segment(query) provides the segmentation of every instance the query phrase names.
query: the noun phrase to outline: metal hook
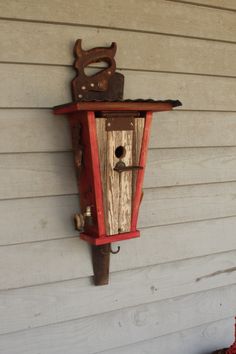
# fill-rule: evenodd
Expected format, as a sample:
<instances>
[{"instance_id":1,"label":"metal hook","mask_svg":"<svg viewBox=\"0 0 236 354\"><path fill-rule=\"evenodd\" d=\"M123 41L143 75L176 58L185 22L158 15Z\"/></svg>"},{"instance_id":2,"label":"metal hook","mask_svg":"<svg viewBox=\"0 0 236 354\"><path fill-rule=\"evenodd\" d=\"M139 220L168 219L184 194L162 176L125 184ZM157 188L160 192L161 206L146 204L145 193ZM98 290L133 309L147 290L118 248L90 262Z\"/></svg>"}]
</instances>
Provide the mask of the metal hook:
<instances>
[{"instance_id":1,"label":"metal hook","mask_svg":"<svg viewBox=\"0 0 236 354\"><path fill-rule=\"evenodd\" d=\"M120 249L120 246L118 246L116 251L113 251L111 245L110 246L110 251L112 254L116 254L119 253Z\"/></svg>"},{"instance_id":2,"label":"metal hook","mask_svg":"<svg viewBox=\"0 0 236 354\"><path fill-rule=\"evenodd\" d=\"M104 247L101 247L100 251L102 255L106 256L107 255L110 253L115 254L119 253L120 249L120 246L118 246L116 251L113 251L110 243L109 245L109 249L107 250L108 249L104 249Z\"/></svg>"}]
</instances>

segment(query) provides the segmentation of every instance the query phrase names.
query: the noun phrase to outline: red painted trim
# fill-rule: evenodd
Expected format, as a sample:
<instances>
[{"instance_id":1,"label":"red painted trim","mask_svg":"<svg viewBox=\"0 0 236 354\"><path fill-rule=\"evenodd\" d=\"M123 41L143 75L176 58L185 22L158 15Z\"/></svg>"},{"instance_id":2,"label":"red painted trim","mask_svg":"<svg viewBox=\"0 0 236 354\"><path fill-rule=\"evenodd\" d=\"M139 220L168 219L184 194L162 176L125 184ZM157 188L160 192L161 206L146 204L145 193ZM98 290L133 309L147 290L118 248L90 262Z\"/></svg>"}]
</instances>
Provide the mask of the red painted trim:
<instances>
[{"instance_id":1,"label":"red painted trim","mask_svg":"<svg viewBox=\"0 0 236 354\"><path fill-rule=\"evenodd\" d=\"M115 111L113 110L119 111L126 110L124 111L130 110L130 111L134 110L143 111L168 111L172 110L174 106L169 102L163 102L158 102L86 102L70 103L63 105L54 107L54 114L60 114L71 113L77 111L91 111L108 110Z\"/></svg>"},{"instance_id":2,"label":"red painted trim","mask_svg":"<svg viewBox=\"0 0 236 354\"><path fill-rule=\"evenodd\" d=\"M95 116L93 111L88 111L88 125L89 139L90 139L89 143L91 147L91 157L93 176L94 190L95 194L96 208L97 215L98 235L103 237L106 232L105 225L103 198L102 192L103 192L101 180L100 169L99 157L98 152L98 146L97 142L96 125Z\"/></svg>"},{"instance_id":3,"label":"red painted trim","mask_svg":"<svg viewBox=\"0 0 236 354\"><path fill-rule=\"evenodd\" d=\"M123 233L110 236L108 235L106 235L102 237L95 238L90 235L89 235L82 233L80 234L80 238L90 243L90 244L98 246L98 245L102 245L110 243L115 242L126 240L133 238L136 238L140 236L140 232L137 230L132 232L127 233Z\"/></svg>"},{"instance_id":4,"label":"red painted trim","mask_svg":"<svg viewBox=\"0 0 236 354\"><path fill-rule=\"evenodd\" d=\"M147 112L146 114L144 131L143 133L142 146L140 154L140 157L139 166L143 167L143 169L138 170L135 195L134 197L132 209L133 209L131 223L131 231L135 231L137 224L138 214L142 196L142 189L144 177L147 155L148 146L150 134L150 130L152 118L152 112Z\"/></svg>"}]
</instances>

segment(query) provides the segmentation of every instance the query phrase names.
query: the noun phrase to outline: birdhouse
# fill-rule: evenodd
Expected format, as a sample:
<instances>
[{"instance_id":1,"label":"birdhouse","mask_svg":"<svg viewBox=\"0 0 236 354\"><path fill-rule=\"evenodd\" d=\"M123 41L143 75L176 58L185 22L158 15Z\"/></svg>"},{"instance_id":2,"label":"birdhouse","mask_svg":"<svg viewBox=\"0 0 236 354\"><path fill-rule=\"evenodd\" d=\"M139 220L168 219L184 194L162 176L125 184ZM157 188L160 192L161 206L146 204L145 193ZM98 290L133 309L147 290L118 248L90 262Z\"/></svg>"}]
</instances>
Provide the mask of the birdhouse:
<instances>
[{"instance_id":1,"label":"birdhouse","mask_svg":"<svg viewBox=\"0 0 236 354\"><path fill-rule=\"evenodd\" d=\"M81 48L81 40L77 40L74 48L76 76L72 83L72 92L73 102L53 108L55 114L67 115L70 126L75 160L75 168L77 176L81 213L75 215L76 228L81 232L79 237L92 245L92 254L95 285L103 285L108 283L110 253L116 253L120 250L112 251L111 243L139 237L140 233L137 229L138 214L143 195L142 188L147 157L147 152L152 116L152 112L168 111L182 104L176 100L159 101L138 99L134 100L123 100L123 94L124 78L122 74L116 72L116 66L114 58L116 51L116 44L112 43L111 47L106 48L98 47L86 51ZM106 62L107 66L91 76L86 75L85 68L93 63L102 62Z\"/></svg>"}]
</instances>

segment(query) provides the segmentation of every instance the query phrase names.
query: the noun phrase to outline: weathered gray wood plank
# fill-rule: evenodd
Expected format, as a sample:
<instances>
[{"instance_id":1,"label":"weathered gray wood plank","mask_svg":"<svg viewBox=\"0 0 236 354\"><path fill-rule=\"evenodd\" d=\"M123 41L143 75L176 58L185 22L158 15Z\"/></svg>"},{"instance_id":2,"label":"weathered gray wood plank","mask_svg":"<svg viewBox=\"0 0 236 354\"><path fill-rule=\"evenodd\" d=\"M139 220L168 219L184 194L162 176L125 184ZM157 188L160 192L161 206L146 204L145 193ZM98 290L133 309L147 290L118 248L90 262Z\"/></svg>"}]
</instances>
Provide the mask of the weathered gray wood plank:
<instances>
[{"instance_id":1,"label":"weathered gray wood plank","mask_svg":"<svg viewBox=\"0 0 236 354\"><path fill-rule=\"evenodd\" d=\"M34 63L64 65L72 65L73 59L73 46L78 36L83 39L84 48L90 48L98 46L105 46L109 45L111 41L117 42L118 48L116 56L116 60L118 68L137 70L146 70L204 74L236 76L236 71L234 63L236 60L236 49L234 44L212 41L205 41L197 39L146 33L141 33L104 29L80 27L76 28L72 26L56 26L53 24L7 21L2 20L0 23L0 30L2 34L2 38L0 46L0 61L7 62ZM17 46L12 46L13 41L17 42ZM132 46L132 55L129 54L130 50L130 46ZM131 45L135 42L135 46Z\"/></svg>"},{"instance_id":2,"label":"weathered gray wood plank","mask_svg":"<svg viewBox=\"0 0 236 354\"><path fill-rule=\"evenodd\" d=\"M28 354L45 353L50 354L56 352L60 354L67 352L71 354L76 354L81 353L92 354L101 351L132 344L142 340L146 340L183 330L193 327L227 318L233 315L236 309L235 296L235 286L216 289L202 293L179 297L177 298L123 309L102 314L98 316L93 316L80 319L33 329L12 333L9 341L9 335L1 335L0 348L3 353L8 354L16 353L16 350ZM51 342L53 337L53 347Z\"/></svg>"},{"instance_id":3,"label":"weathered gray wood plank","mask_svg":"<svg viewBox=\"0 0 236 354\"><path fill-rule=\"evenodd\" d=\"M159 0L155 1L144 7L143 0L137 0L134 5L132 0L126 1L125 6L122 0L116 1L111 3L109 0L101 0L95 4L93 0L82 0L78 2L74 0L68 3L64 0L53 0L49 2L46 0L42 0L35 2L28 0L23 0L19 2L16 0L12 0L8 3L1 2L0 5L1 18L20 19L47 22L53 22L69 24L109 27L160 33L169 33L179 35L226 40L235 42L235 36L236 30L234 13L212 9L203 8L186 4L168 2Z\"/></svg>"},{"instance_id":4,"label":"weathered gray wood plank","mask_svg":"<svg viewBox=\"0 0 236 354\"><path fill-rule=\"evenodd\" d=\"M91 286L91 282L90 278L84 278L61 282L5 291L0 292L1 312L0 332L1 334L66 321L129 307L167 299L192 293L201 292L220 286L234 283L235 275L220 274L197 281L195 280L201 276L216 271L226 269L229 265L226 260L227 254L220 254L216 255L204 257L188 260L136 269L128 271L111 273L111 280L109 286L100 288ZM232 257L230 252L228 261L232 261Z\"/></svg>"},{"instance_id":5,"label":"weathered gray wood plank","mask_svg":"<svg viewBox=\"0 0 236 354\"><path fill-rule=\"evenodd\" d=\"M190 110L236 111L236 80L232 78L168 73L141 72L124 70L126 81L124 97L132 99L143 98L168 99L166 98L179 99L182 101L185 110L192 109ZM7 107L38 108L40 107L49 108L53 106L71 101L70 86L70 81L74 76L73 68L38 65L4 64L0 64L0 74L2 78L0 84L0 88L2 93L0 97L0 107Z\"/></svg>"}]
</instances>

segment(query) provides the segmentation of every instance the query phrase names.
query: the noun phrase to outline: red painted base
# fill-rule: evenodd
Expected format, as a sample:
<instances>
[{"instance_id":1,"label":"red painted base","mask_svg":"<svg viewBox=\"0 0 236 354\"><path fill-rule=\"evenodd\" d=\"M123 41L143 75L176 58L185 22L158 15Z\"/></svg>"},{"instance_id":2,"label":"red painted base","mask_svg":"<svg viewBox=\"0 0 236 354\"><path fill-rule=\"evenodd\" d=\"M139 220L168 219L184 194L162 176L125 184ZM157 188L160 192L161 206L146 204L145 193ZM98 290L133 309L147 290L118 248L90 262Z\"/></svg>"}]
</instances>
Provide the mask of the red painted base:
<instances>
[{"instance_id":1,"label":"red painted base","mask_svg":"<svg viewBox=\"0 0 236 354\"><path fill-rule=\"evenodd\" d=\"M97 246L115 242L121 241L133 238L136 238L140 236L140 234L139 230L135 230L137 231L126 233L124 233L112 235L105 235L102 237L96 238L91 236L84 233L82 233L80 234L80 238L88 242L93 245L95 245Z\"/></svg>"}]
</instances>

